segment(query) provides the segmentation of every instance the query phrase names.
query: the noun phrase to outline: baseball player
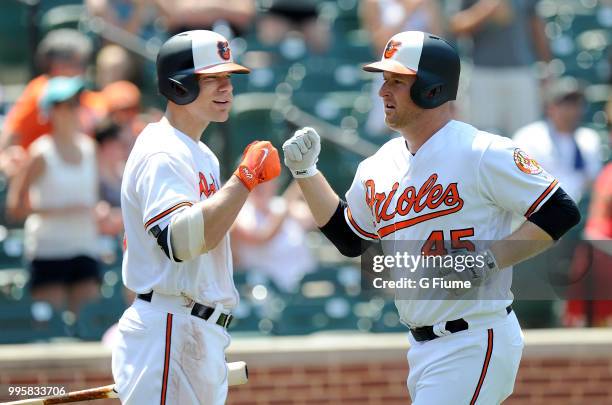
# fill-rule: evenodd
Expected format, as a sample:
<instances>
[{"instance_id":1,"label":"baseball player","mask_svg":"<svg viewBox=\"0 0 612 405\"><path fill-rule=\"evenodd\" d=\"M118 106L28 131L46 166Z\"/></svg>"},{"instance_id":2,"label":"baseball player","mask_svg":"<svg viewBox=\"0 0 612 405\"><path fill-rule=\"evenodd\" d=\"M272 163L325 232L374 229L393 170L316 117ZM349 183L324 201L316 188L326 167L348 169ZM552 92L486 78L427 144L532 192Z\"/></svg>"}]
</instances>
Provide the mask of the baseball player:
<instances>
[{"instance_id":1,"label":"baseball player","mask_svg":"<svg viewBox=\"0 0 612 405\"><path fill-rule=\"evenodd\" d=\"M464 299L408 300L395 297L401 321L410 328L409 375L407 383L412 402L417 405L478 404L498 404L511 394L523 347L522 332L511 307L512 297L508 281L512 265L544 250L580 220L576 206L553 178L508 139L481 131L467 124L452 119L450 101L456 98L460 69L458 53L445 40L427 33L409 31L394 35L387 44L380 61L364 66L365 71L383 73L384 83L378 92L384 104L386 125L403 135L384 144L377 153L361 162L344 201L339 198L316 167L320 146L319 135L311 128L300 129L283 146L285 163L297 180L319 227L344 255L358 256L372 243L390 241L423 241L423 255L451 255L450 249L474 251L477 241L495 241L488 248L473 253L481 258L482 266L471 266L466 272L451 271L462 280L482 285L482 290L504 287L493 299ZM511 233L511 219L516 214L527 219ZM529 242L508 246L509 239Z\"/></svg>"},{"instance_id":2,"label":"baseball player","mask_svg":"<svg viewBox=\"0 0 612 405\"><path fill-rule=\"evenodd\" d=\"M125 285L138 294L133 304L125 311L118 324L119 342L113 350L112 370L119 395L123 404L224 404L228 385L224 351L231 341L226 329L232 319L231 310L237 305L239 297L234 286L229 238L227 232L252 189L260 183L273 179L281 172L277 150L268 142L257 141L248 145L234 175L221 188L218 159L199 138L209 123L226 121L232 104L231 73L249 73L248 69L233 62L228 40L212 31L198 30L177 34L162 45L157 58L158 91L169 100L165 115L159 122L148 125L138 137L126 165L122 184L121 203L126 232L125 250L122 272Z\"/></svg>"}]
</instances>

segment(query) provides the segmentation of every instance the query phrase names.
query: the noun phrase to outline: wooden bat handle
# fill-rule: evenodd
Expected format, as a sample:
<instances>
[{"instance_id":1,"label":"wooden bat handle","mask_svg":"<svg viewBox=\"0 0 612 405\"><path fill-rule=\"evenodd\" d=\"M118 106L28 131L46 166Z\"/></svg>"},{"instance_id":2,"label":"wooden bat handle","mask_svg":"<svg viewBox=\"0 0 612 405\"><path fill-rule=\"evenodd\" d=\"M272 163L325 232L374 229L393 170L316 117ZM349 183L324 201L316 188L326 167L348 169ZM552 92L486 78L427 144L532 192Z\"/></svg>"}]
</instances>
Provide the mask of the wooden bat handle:
<instances>
[{"instance_id":1,"label":"wooden bat handle","mask_svg":"<svg viewBox=\"0 0 612 405\"><path fill-rule=\"evenodd\" d=\"M47 405L71 403L92 400L114 398L118 398L118 394L114 389L114 384L104 386L78 391L70 392L66 394L50 397L23 400L4 403L0 405ZM232 386L246 384L248 381L248 371L246 363L242 360L237 362L227 363L228 371L228 385Z\"/></svg>"}]
</instances>

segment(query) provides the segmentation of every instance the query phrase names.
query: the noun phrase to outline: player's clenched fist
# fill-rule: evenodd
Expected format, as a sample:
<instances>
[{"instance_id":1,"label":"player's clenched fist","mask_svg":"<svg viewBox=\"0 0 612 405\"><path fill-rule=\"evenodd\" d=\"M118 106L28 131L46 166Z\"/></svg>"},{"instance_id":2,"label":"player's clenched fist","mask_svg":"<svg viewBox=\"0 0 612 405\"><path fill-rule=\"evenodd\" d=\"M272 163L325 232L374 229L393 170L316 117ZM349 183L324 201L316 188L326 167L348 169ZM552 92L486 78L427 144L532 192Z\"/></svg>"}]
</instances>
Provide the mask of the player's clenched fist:
<instances>
[{"instance_id":1,"label":"player's clenched fist","mask_svg":"<svg viewBox=\"0 0 612 405\"><path fill-rule=\"evenodd\" d=\"M277 149L268 141L254 141L245 148L241 162L234 173L250 191L259 184L270 180L276 177L280 174L280 162Z\"/></svg>"},{"instance_id":2,"label":"player's clenched fist","mask_svg":"<svg viewBox=\"0 0 612 405\"><path fill-rule=\"evenodd\" d=\"M320 137L314 129L309 127L305 127L293 133L295 134L283 144L284 160L285 164L291 171L293 177L298 178L310 177L314 175L318 172L316 165L321 148L320 141Z\"/></svg>"}]
</instances>

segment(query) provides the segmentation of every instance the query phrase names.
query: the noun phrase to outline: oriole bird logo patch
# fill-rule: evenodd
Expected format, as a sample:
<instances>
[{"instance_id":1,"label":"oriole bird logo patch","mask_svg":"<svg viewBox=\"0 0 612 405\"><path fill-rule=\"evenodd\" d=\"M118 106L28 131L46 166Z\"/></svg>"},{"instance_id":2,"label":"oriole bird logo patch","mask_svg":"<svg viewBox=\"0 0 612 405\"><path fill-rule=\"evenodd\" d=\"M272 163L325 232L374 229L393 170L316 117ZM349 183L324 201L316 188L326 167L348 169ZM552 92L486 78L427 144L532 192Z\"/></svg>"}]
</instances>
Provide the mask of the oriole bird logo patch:
<instances>
[{"instance_id":1,"label":"oriole bird logo patch","mask_svg":"<svg viewBox=\"0 0 612 405\"><path fill-rule=\"evenodd\" d=\"M527 174L535 175L540 174L543 170L542 168L536 160L529 157L527 153L518 148L514 149L514 161L518 168L523 172Z\"/></svg>"},{"instance_id":2,"label":"oriole bird logo patch","mask_svg":"<svg viewBox=\"0 0 612 405\"><path fill-rule=\"evenodd\" d=\"M388 59L392 57L398 50L400 45L401 45L401 42L392 40L387 43L384 53L384 57Z\"/></svg>"},{"instance_id":3,"label":"oriole bird logo patch","mask_svg":"<svg viewBox=\"0 0 612 405\"><path fill-rule=\"evenodd\" d=\"M223 60L229 60L231 56L231 52L227 41L220 41L217 43L218 53Z\"/></svg>"}]
</instances>

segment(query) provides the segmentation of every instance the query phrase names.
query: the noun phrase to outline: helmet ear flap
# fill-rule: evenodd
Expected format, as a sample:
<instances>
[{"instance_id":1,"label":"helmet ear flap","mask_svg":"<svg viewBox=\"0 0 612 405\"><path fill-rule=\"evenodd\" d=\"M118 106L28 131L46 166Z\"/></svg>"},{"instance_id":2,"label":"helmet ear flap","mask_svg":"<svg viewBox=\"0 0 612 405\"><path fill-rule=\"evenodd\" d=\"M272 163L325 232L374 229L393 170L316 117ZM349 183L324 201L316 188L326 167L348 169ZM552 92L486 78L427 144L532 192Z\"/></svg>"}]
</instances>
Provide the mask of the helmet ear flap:
<instances>
[{"instance_id":1,"label":"helmet ear flap","mask_svg":"<svg viewBox=\"0 0 612 405\"><path fill-rule=\"evenodd\" d=\"M199 94L199 86L197 76L192 74L193 75L186 75L180 78L172 77L167 78L172 95L172 97L168 97L170 100L179 105L183 105L188 104L195 100Z\"/></svg>"},{"instance_id":2,"label":"helmet ear flap","mask_svg":"<svg viewBox=\"0 0 612 405\"><path fill-rule=\"evenodd\" d=\"M168 80L172 89L176 94L179 98L184 97L188 94L188 90L183 86L181 82L173 78L169 78L166 80Z\"/></svg>"},{"instance_id":3,"label":"helmet ear flap","mask_svg":"<svg viewBox=\"0 0 612 405\"><path fill-rule=\"evenodd\" d=\"M437 107L449 100L446 94L446 87L444 83L437 81L431 84L424 86L424 81L417 78L411 89L411 98L416 105L424 109L432 109Z\"/></svg>"}]
</instances>

